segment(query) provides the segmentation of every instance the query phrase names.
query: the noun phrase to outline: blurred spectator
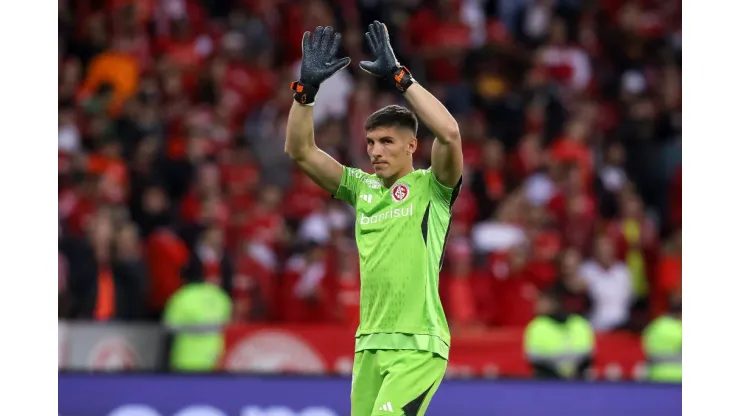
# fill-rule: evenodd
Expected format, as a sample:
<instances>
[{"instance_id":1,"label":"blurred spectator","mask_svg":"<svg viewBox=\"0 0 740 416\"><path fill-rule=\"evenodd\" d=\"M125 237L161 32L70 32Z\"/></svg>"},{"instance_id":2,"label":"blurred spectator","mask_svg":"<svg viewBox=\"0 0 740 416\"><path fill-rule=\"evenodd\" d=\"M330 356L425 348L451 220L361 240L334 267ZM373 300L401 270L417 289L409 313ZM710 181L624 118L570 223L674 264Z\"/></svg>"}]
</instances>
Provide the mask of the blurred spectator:
<instances>
[{"instance_id":1,"label":"blurred spectator","mask_svg":"<svg viewBox=\"0 0 740 416\"><path fill-rule=\"evenodd\" d=\"M654 320L643 332L643 348L648 361L648 380L659 382L681 382L682 378L682 310L680 293L676 292L671 296L669 309L667 313Z\"/></svg>"},{"instance_id":2,"label":"blurred spectator","mask_svg":"<svg viewBox=\"0 0 740 416\"><path fill-rule=\"evenodd\" d=\"M628 267L632 281L633 300L631 324L639 329L643 328L647 324L650 317L648 298L648 291L651 284L649 272L654 270L658 254L657 240L658 236L658 230L651 219L644 213L643 204L639 196L629 192L624 192L620 202L620 216L610 224L609 231L617 243L618 257L622 259Z\"/></svg>"},{"instance_id":3,"label":"blurred spectator","mask_svg":"<svg viewBox=\"0 0 740 416\"><path fill-rule=\"evenodd\" d=\"M587 184L589 183L582 167L577 164L565 166L563 178L555 182L556 188L555 192L547 204L547 208L549 212L559 224L568 244L582 244L590 239L590 233L597 214L595 199Z\"/></svg>"},{"instance_id":4,"label":"blurred spectator","mask_svg":"<svg viewBox=\"0 0 740 416\"><path fill-rule=\"evenodd\" d=\"M488 220L479 223L474 226L471 232L474 247L477 252L488 253L493 252L504 251L526 242L526 236L520 224L521 216L520 209L523 204L521 194L516 193L512 195L500 205L494 215Z\"/></svg>"},{"instance_id":5,"label":"blurred spectator","mask_svg":"<svg viewBox=\"0 0 740 416\"><path fill-rule=\"evenodd\" d=\"M169 370L174 371L211 371L216 369L224 349L223 327L230 319L232 312L232 305L228 294L217 286L210 283L199 282L186 284L177 290L168 301L163 318L164 323L171 332L172 338L172 346L170 351Z\"/></svg>"},{"instance_id":6,"label":"blurred spectator","mask_svg":"<svg viewBox=\"0 0 740 416\"><path fill-rule=\"evenodd\" d=\"M73 104L67 101L60 101L59 110L58 114L59 118L58 125L59 125L58 144L59 151L68 154L77 152L81 146L81 135L75 117L75 110Z\"/></svg>"},{"instance_id":7,"label":"blurred spectator","mask_svg":"<svg viewBox=\"0 0 740 416\"><path fill-rule=\"evenodd\" d=\"M343 256L338 263L340 263L338 275L337 292L337 301L339 308L338 319L342 324L353 328L359 325L360 313L360 277L359 262L355 257Z\"/></svg>"},{"instance_id":8,"label":"blurred spectator","mask_svg":"<svg viewBox=\"0 0 740 416\"><path fill-rule=\"evenodd\" d=\"M241 248L237 250L232 292L232 297L234 301L234 321L241 322L268 321L277 319L278 306L278 283L276 274L273 268L266 265L257 256L250 252L250 241L241 243Z\"/></svg>"},{"instance_id":9,"label":"blurred spectator","mask_svg":"<svg viewBox=\"0 0 740 416\"><path fill-rule=\"evenodd\" d=\"M620 217L610 224L610 234L616 239L619 257L623 258L631 272L633 290L637 298L644 298L648 289L647 273L655 255L657 235L657 230L651 219L644 213L642 201L637 195L628 192L623 194L620 203Z\"/></svg>"},{"instance_id":10,"label":"blurred spectator","mask_svg":"<svg viewBox=\"0 0 740 416\"><path fill-rule=\"evenodd\" d=\"M59 239L59 250L64 260L63 264L67 278L65 284L65 288L68 299L66 314L69 317L79 319L91 319L94 306L94 295L98 270L94 252L90 240L78 235L62 233Z\"/></svg>"},{"instance_id":11,"label":"blurred spectator","mask_svg":"<svg viewBox=\"0 0 740 416\"><path fill-rule=\"evenodd\" d=\"M543 207L532 206L528 208L524 226L530 248L531 257L528 263L528 268L532 274L534 284L540 289L551 286L554 282L557 274L557 269L555 264L557 255L561 248L561 236L547 212Z\"/></svg>"},{"instance_id":12,"label":"blurred spectator","mask_svg":"<svg viewBox=\"0 0 740 416\"><path fill-rule=\"evenodd\" d=\"M529 204L535 206L541 206L549 204L555 196L557 191L557 187L555 181L561 176L562 167L558 164L550 162L539 168L532 171L530 175L524 180L523 188L524 196ZM527 145L527 141L531 143L527 146L530 146L535 148L539 147L539 139L533 136L529 136L521 146Z\"/></svg>"},{"instance_id":13,"label":"blurred spectator","mask_svg":"<svg viewBox=\"0 0 740 416\"><path fill-rule=\"evenodd\" d=\"M462 66L465 55L472 43L471 30L462 19L460 2L448 0L436 0L420 10L407 25L406 29L405 40L410 48L415 51L415 58L419 59L425 64L418 69L425 71L427 79L433 83L445 83L452 86L457 87L462 79ZM435 31L429 32L427 27L436 27ZM454 112L456 108L449 109Z\"/></svg>"},{"instance_id":14,"label":"blurred spectator","mask_svg":"<svg viewBox=\"0 0 740 416\"><path fill-rule=\"evenodd\" d=\"M145 248L149 279L148 302L150 311L155 317L161 313L167 300L180 286L182 282L181 272L187 263L190 256L187 246L173 230L172 225L170 202L164 190L157 186L151 186L145 190L142 199L142 205L139 223L142 232L146 237Z\"/></svg>"},{"instance_id":15,"label":"blurred spectator","mask_svg":"<svg viewBox=\"0 0 740 416\"><path fill-rule=\"evenodd\" d=\"M115 318L117 303L117 292L116 282L112 270L113 255L112 251L114 227L111 210L104 207L97 210L93 219L88 225L88 231L97 267L97 277L93 286L93 291L88 294L93 298L89 303L92 307L91 314L93 319L103 321Z\"/></svg>"},{"instance_id":16,"label":"blurred spectator","mask_svg":"<svg viewBox=\"0 0 740 416\"><path fill-rule=\"evenodd\" d=\"M282 244L288 237L285 219L281 210L281 203L283 196L281 189L275 186L268 186L261 187L258 196L258 200L247 214L245 222L237 232L236 239L239 241L247 239L263 243L272 251L280 249Z\"/></svg>"},{"instance_id":17,"label":"blurred spectator","mask_svg":"<svg viewBox=\"0 0 740 416\"><path fill-rule=\"evenodd\" d=\"M605 145L603 164L596 178L596 191L598 196L599 208L600 214L605 218L613 218L617 216L619 208L619 198L626 186L628 179L623 167L625 158L624 149L621 143L614 141Z\"/></svg>"},{"instance_id":18,"label":"blurred spectator","mask_svg":"<svg viewBox=\"0 0 740 416\"><path fill-rule=\"evenodd\" d=\"M452 331L480 328L485 317L485 309L491 305L486 305L490 298L491 282L490 276L475 268L473 261L473 254L471 248L464 237L452 235L450 239L449 248L445 260L449 265L442 270L440 277L440 290L449 324Z\"/></svg>"},{"instance_id":19,"label":"blurred spectator","mask_svg":"<svg viewBox=\"0 0 740 416\"><path fill-rule=\"evenodd\" d=\"M227 212L210 212L204 216L206 201L215 201L221 198L221 186L220 169L216 164L208 163L203 163L197 167L194 183L189 191L184 197L180 204L180 210L179 217L181 221L190 224L195 224L205 219L209 221L224 223ZM220 209L225 210L225 207L217 206L210 209Z\"/></svg>"},{"instance_id":20,"label":"blurred spectator","mask_svg":"<svg viewBox=\"0 0 740 416\"><path fill-rule=\"evenodd\" d=\"M617 260L614 245L607 236L601 235L596 238L594 245L594 253L592 258L583 263L580 269L580 274L588 285L588 290L593 301L593 308L589 318L595 331L608 331L627 324L629 318L630 306L634 296L630 271L624 262Z\"/></svg>"},{"instance_id":21,"label":"blurred spectator","mask_svg":"<svg viewBox=\"0 0 740 416\"><path fill-rule=\"evenodd\" d=\"M489 265L493 275L492 294L490 300L492 312L491 313L493 324L497 326L508 326L523 327L534 318L538 290L535 283L536 277L528 263L530 259L526 245L519 245L506 252L492 254Z\"/></svg>"},{"instance_id":22,"label":"blurred spectator","mask_svg":"<svg viewBox=\"0 0 740 416\"><path fill-rule=\"evenodd\" d=\"M580 315L586 317L590 316L593 302L589 289L588 282L580 275L581 271L581 256L578 250L572 248L568 248L561 253L559 265L559 276L553 288L554 293L556 293L559 298L564 311L568 313Z\"/></svg>"},{"instance_id":23,"label":"blurred spectator","mask_svg":"<svg viewBox=\"0 0 740 416\"><path fill-rule=\"evenodd\" d=\"M231 295L233 284L233 279L234 273L232 260L229 255L225 252L224 243L224 236L222 230L217 226L211 225L201 232L192 248L192 254L187 265L183 271L183 277L190 282L206 281L222 288L227 294Z\"/></svg>"},{"instance_id":24,"label":"blurred spectator","mask_svg":"<svg viewBox=\"0 0 740 416\"><path fill-rule=\"evenodd\" d=\"M550 76L557 81L571 88L574 92L586 89L591 82L592 72L590 60L585 50L579 45L570 41L566 22L560 18L552 19L549 29L549 36L546 44L537 54L537 62L547 69ZM551 0L541 0L540 3L556 3ZM538 17L534 17L530 22L535 21Z\"/></svg>"},{"instance_id":25,"label":"blurred spectator","mask_svg":"<svg viewBox=\"0 0 740 416\"><path fill-rule=\"evenodd\" d=\"M114 244L115 259L113 261L112 269L116 287L116 318L123 320L140 320L144 318L146 311L145 306L147 278L145 266L142 260L140 243L137 228L131 223L126 223L119 228L116 234Z\"/></svg>"},{"instance_id":26,"label":"blurred spectator","mask_svg":"<svg viewBox=\"0 0 740 416\"><path fill-rule=\"evenodd\" d=\"M484 218L490 217L492 213L496 210L497 204L505 197L507 189L507 178L504 169L505 158L503 145L500 141L493 140L484 143L478 154L481 160L480 168L475 170L472 181L471 188L477 199L477 204L480 209L479 215Z\"/></svg>"},{"instance_id":27,"label":"blurred spectator","mask_svg":"<svg viewBox=\"0 0 740 416\"><path fill-rule=\"evenodd\" d=\"M280 301L283 314L283 319L287 322L315 323L331 321L333 317L332 311L335 306L335 301L332 297L332 270L327 268L326 255L326 249L318 243L310 242L303 254L293 256L287 263L285 272L282 278Z\"/></svg>"},{"instance_id":28,"label":"blurred spectator","mask_svg":"<svg viewBox=\"0 0 740 416\"><path fill-rule=\"evenodd\" d=\"M668 310L670 298L681 292L682 288L682 232L679 228L670 237L666 243L660 256L658 263L656 275L656 283L653 288L653 296L650 298L653 303L653 315L660 315Z\"/></svg>"},{"instance_id":29,"label":"blurred spectator","mask_svg":"<svg viewBox=\"0 0 740 416\"><path fill-rule=\"evenodd\" d=\"M334 200L321 202L321 208L306 216L301 225L298 234L302 242L314 241L321 244L326 244L330 242L334 229L343 232L347 230L353 222L352 215L347 209L345 205Z\"/></svg>"},{"instance_id":30,"label":"blurred spectator","mask_svg":"<svg viewBox=\"0 0 740 416\"><path fill-rule=\"evenodd\" d=\"M533 377L547 379L584 379L587 371L593 361L595 344L593 331L587 320L579 315L566 312L562 307L558 297L555 293L546 291L538 295L536 307L537 316L526 327L524 338L524 345L527 358L533 370Z\"/></svg>"}]
</instances>

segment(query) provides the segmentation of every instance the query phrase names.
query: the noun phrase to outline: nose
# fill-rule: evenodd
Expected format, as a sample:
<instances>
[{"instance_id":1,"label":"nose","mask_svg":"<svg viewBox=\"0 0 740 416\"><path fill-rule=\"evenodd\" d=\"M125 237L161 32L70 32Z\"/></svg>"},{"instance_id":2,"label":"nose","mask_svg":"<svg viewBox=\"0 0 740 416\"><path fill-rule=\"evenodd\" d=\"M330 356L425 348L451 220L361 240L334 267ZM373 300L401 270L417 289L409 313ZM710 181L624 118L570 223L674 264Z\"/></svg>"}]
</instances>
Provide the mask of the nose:
<instances>
[{"instance_id":1,"label":"nose","mask_svg":"<svg viewBox=\"0 0 740 416\"><path fill-rule=\"evenodd\" d=\"M382 150L380 146L372 146L372 144L369 148L369 152L370 156L374 159L380 158L381 154L381 150Z\"/></svg>"}]
</instances>

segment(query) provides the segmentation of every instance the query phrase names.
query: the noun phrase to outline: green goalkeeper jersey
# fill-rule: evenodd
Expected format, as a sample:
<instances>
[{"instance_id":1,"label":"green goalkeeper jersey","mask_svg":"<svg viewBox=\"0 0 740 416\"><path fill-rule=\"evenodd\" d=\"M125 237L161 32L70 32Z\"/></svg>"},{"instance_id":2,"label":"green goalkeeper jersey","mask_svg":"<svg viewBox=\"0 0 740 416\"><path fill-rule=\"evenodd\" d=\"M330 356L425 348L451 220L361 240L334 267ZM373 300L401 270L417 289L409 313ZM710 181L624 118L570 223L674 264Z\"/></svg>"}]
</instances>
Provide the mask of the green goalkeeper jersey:
<instances>
[{"instance_id":1,"label":"green goalkeeper jersey","mask_svg":"<svg viewBox=\"0 0 740 416\"><path fill-rule=\"evenodd\" d=\"M340 186L334 196L351 204L356 210L356 240L359 253L361 280L360 323L356 333L356 351L375 349L423 350L433 352L447 359L449 354L450 334L439 296L439 276L445 245L451 222L451 207L457 195L460 185L453 189L440 184L430 169L415 170L400 178L388 189L377 177L354 168L344 167Z\"/></svg>"}]
</instances>

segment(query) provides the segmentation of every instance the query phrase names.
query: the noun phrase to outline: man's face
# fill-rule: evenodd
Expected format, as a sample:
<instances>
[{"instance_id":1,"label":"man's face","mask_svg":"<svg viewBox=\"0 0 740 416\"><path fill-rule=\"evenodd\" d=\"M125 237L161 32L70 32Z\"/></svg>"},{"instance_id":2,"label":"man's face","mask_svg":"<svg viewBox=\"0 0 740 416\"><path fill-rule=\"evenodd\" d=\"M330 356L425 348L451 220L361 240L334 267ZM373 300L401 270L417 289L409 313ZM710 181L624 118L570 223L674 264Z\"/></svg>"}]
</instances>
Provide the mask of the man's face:
<instances>
[{"instance_id":1,"label":"man's face","mask_svg":"<svg viewBox=\"0 0 740 416\"><path fill-rule=\"evenodd\" d=\"M223 240L223 234L219 228L215 227L210 227L212 228L207 229L203 237L203 243L208 246L215 250L219 250L222 248Z\"/></svg>"},{"instance_id":2,"label":"man's face","mask_svg":"<svg viewBox=\"0 0 740 416\"><path fill-rule=\"evenodd\" d=\"M555 301L551 296L544 294L539 294L535 306L537 314L546 315L554 313L557 309L557 305Z\"/></svg>"},{"instance_id":3,"label":"man's face","mask_svg":"<svg viewBox=\"0 0 740 416\"><path fill-rule=\"evenodd\" d=\"M577 272L581 262L580 255L575 249L570 249L565 251L562 258L561 269L562 274L569 276L574 276Z\"/></svg>"},{"instance_id":4,"label":"man's face","mask_svg":"<svg viewBox=\"0 0 740 416\"><path fill-rule=\"evenodd\" d=\"M610 264L614 259L614 247L612 241L608 237L602 236L596 240L595 245L595 257L601 262L605 264Z\"/></svg>"},{"instance_id":5,"label":"man's face","mask_svg":"<svg viewBox=\"0 0 740 416\"><path fill-rule=\"evenodd\" d=\"M412 131L408 129L393 127L379 127L367 132L367 151L374 169L378 177L382 179L394 177L397 174L409 164L411 160L411 156L416 149L417 141Z\"/></svg>"}]
</instances>

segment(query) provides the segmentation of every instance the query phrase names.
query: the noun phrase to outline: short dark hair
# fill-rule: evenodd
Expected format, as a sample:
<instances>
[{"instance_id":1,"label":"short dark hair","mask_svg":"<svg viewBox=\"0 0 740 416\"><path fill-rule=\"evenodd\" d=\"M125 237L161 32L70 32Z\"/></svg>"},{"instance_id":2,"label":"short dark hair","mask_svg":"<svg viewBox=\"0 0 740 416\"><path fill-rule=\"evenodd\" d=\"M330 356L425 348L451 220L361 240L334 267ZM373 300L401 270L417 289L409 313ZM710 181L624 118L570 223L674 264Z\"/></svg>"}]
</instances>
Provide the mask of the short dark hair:
<instances>
[{"instance_id":1,"label":"short dark hair","mask_svg":"<svg viewBox=\"0 0 740 416\"><path fill-rule=\"evenodd\" d=\"M399 127L411 129L415 137L418 129L418 120L414 113L409 109L399 105L389 105L378 110L369 116L365 123L365 130L370 131L380 127Z\"/></svg>"}]
</instances>

